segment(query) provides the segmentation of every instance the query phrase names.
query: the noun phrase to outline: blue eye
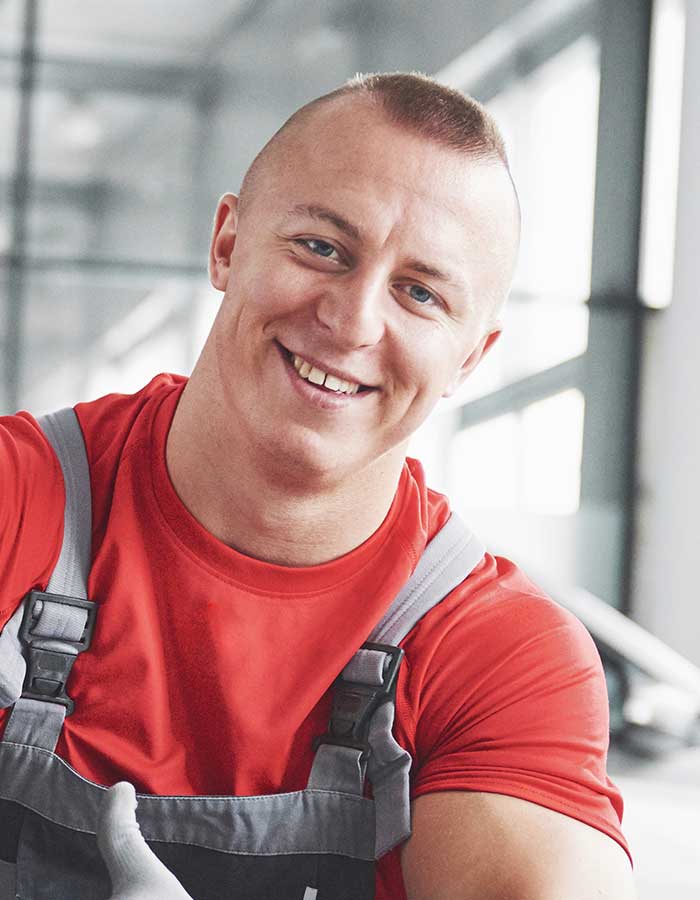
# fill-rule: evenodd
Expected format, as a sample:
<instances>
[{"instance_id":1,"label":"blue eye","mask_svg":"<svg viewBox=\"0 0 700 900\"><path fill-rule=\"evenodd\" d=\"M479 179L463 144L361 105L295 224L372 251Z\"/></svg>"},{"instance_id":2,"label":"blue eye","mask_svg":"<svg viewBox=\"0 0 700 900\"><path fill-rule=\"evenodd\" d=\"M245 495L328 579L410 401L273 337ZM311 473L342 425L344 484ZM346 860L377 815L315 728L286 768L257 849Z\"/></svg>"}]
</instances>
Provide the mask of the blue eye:
<instances>
[{"instance_id":1,"label":"blue eye","mask_svg":"<svg viewBox=\"0 0 700 900\"><path fill-rule=\"evenodd\" d=\"M434 299L434 295L430 291L419 285L411 285L408 291L409 295L420 304L424 304L429 302Z\"/></svg>"},{"instance_id":2,"label":"blue eye","mask_svg":"<svg viewBox=\"0 0 700 900\"><path fill-rule=\"evenodd\" d=\"M335 251L335 248L330 244L324 241L315 239L306 239L302 242L315 254L329 259Z\"/></svg>"}]
</instances>

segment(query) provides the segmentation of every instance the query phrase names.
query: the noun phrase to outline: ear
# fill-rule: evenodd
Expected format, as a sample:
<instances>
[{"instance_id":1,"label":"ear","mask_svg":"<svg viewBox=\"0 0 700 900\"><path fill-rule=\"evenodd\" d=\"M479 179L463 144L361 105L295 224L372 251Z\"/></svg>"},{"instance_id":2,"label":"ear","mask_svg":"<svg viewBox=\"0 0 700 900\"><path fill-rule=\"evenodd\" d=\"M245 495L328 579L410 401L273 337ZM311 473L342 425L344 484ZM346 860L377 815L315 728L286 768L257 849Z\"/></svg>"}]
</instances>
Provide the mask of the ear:
<instances>
[{"instance_id":1,"label":"ear","mask_svg":"<svg viewBox=\"0 0 700 900\"><path fill-rule=\"evenodd\" d=\"M220 197L215 216L209 256L209 275L212 286L218 290L225 291L228 281L231 265L231 260L236 238L238 222L238 196L228 193Z\"/></svg>"},{"instance_id":2,"label":"ear","mask_svg":"<svg viewBox=\"0 0 700 900\"><path fill-rule=\"evenodd\" d=\"M445 397L451 396L464 382L468 376L476 367L486 354L496 342L502 332L502 328L500 323L493 326L492 329L485 333L476 346L464 362L442 395Z\"/></svg>"}]
</instances>

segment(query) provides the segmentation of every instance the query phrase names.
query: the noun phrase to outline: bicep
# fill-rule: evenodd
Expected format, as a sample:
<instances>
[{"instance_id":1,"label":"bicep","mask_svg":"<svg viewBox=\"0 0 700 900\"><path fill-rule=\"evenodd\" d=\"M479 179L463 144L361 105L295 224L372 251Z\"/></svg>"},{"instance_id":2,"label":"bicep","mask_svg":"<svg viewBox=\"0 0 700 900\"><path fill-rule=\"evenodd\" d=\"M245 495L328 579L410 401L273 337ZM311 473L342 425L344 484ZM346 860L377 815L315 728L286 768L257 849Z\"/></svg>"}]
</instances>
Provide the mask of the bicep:
<instances>
[{"instance_id":1,"label":"bicep","mask_svg":"<svg viewBox=\"0 0 700 900\"><path fill-rule=\"evenodd\" d=\"M604 673L594 643L580 622L548 600L528 596L500 604L500 617L470 636L452 631L435 656L430 679L424 678L418 717L416 764L412 786L413 797L452 792L514 797L589 824L625 846L621 831L622 797L605 772L608 741L608 704Z\"/></svg>"},{"instance_id":2,"label":"bicep","mask_svg":"<svg viewBox=\"0 0 700 900\"><path fill-rule=\"evenodd\" d=\"M412 836L402 848L402 869L408 900L577 900L634 900L635 894L630 863L622 847L607 835L577 820L515 797L481 792L452 791L426 794L412 803Z\"/></svg>"}]
</instances>

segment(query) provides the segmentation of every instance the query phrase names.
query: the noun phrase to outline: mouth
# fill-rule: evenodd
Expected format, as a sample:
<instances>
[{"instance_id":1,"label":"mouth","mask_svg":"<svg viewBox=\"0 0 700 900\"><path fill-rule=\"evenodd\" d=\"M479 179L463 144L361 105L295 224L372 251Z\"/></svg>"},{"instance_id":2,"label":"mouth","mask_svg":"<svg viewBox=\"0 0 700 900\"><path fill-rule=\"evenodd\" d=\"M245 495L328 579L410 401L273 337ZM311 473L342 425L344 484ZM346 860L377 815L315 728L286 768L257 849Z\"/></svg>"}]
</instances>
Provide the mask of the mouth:
<instances>
[{"instance_id":1,"label":"mouth","mask_svg":"<svg viewBox=\"0 0 700 900\"><path fill-rule=\"evenodd\" d=\"M315 387L331 394L351 396L376 389L352 380L348 377L338 372L329 372L291 351L278 342L276 342L282 354L295 370L298 376Z\"/></svg>"}]
</instances>

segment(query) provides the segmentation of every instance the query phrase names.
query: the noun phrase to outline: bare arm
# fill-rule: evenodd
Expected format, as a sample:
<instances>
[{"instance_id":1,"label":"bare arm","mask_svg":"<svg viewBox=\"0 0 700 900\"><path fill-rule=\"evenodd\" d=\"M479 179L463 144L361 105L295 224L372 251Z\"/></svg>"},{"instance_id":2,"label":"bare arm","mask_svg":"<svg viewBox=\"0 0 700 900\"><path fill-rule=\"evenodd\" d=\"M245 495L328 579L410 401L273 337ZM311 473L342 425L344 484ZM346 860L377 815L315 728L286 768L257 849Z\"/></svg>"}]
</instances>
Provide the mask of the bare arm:
<instances>
[{"instance_id":1,"label":"bare arm","mask_svg":"<svg viewBox=\"0 0 700 900\"><path fill-rule=\"evenodd\" d=\"M454 791L429 794L418 798L412 806L413 834L402 849L402 867L408 900L635 900L636 896L630 863L622 847L607 835L572 818L523 800L498 794Z\"/></svg>"}]
</instances>

